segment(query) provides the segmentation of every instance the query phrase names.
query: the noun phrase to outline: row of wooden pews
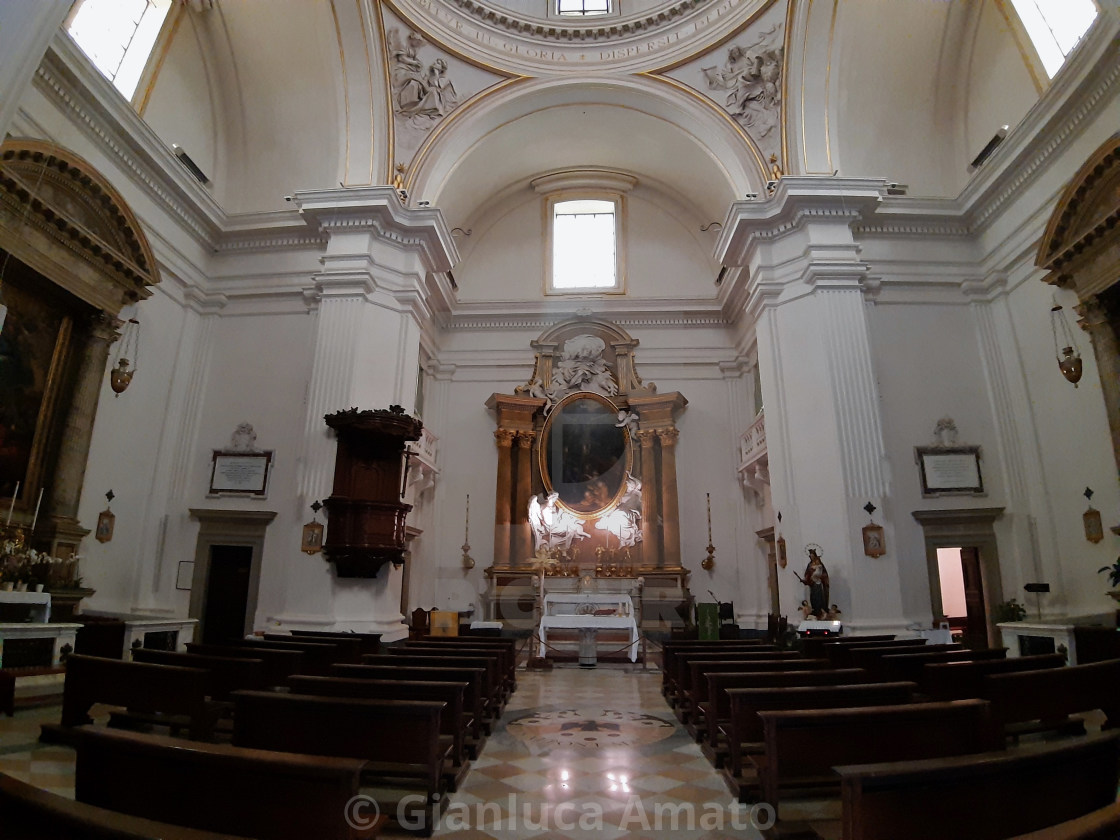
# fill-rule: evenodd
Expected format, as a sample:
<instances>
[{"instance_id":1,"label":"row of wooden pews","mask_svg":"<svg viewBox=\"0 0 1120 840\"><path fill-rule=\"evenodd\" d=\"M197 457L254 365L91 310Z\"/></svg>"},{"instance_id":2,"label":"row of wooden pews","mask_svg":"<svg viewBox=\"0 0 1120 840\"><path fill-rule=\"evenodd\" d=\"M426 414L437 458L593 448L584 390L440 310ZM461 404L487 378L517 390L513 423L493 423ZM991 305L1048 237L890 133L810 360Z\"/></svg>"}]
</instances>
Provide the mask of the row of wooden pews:
<instances>
[{"instance_id":1,"label":"row of wooden pews","mask_svg":"<svg viewBox=\"0 0 1120 840\"><path fill-rule=\"evenodd\" d=\"M189 645L186 653L136 651L132 662L73 655L68 663L61 724L43 727L42 740L71 743L77 751L76 797L81 804L195 829L249 837L290 838L353 838L374 836L384 819L352 826L344 806L360 793L374 797L380 815L398 815L406 828L430 835L437 806L460 783L517 683L515 640L498 638L424 639L383 647L375 635L314 633L289 635L273 634L216 645ZM195 774L214 780L214 796L231 804L226 809L176 809L148 787L179 793L199 787L185 780ZM93 703L124 707L110 715L110 727L165 727L170 736L89 726ZM253 796L280 814L294 809L276 808L275 802L300 801L301 820L268 819ZM267 795L232 780L281 778ZM120 784L123 766L145 778L144 785Z\"/></svg>"},{"instance_id":2,"label":"row of wooden pews","mask_svg":"<svg viewBox=\"0 0 1120 840\"><path fill-rule=\"evenodd\" d=\"M809 640L801 651L781 651L760 642L669 642L663 654L663 692L678 716L742 802L768 802L779 816L777 836L795 835L809 828L782 820L781 802L802 794L843 796L845 840L963 836L995 840L1076 818L1115 802L1120 749L1115 735L1082 737L1024 750L1006 748L1024 732L1059 728L1071 714L1102 710L1110 726L1120 720L1120 660L1065 668L1060 655L1006 659L1004 649L980 650L880 637L854 637L846 639ZM1105 767L1104 782L1089 784L1090 794L1072 796L1070 807L1050 808L1033 801L1021 820L1006 822L1007 830L972 822L967 786L944 785L941 767L970 767L976 778L1015 776L1019 763L1051 759L1067 769L1075 752L1095 774ZM940 786L961 801L959 810L951 799L926 815L924 799L909 797L912 788ZM1088 770L1067 771L1055 789L1081 784ZM998 779L990 783L996 791L1012 788ZM1111 824L1104 813L1088 825ZM930 776L907 775L915 767Z\"/></svg>"}]
</instances>

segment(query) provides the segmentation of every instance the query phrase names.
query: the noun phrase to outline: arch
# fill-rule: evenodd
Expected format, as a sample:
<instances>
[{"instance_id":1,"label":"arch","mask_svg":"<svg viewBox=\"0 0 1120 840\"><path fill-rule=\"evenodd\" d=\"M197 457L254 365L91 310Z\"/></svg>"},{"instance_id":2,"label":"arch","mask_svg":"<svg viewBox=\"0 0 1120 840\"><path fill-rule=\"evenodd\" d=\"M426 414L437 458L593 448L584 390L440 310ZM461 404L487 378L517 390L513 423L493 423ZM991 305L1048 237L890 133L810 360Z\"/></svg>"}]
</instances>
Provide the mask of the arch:
<instances>
[{"instance_id":1,"label":"arch","mask_svg":"<svg viewBox=\"0 0 1120 840\"><path fill-rule=\"evenodd\" d=\"M1070 263L1114 229L1120 219L1120 131L1113 135L1092 154L1066 187L1050 218L1036 257L1036 265L1060 274Z\"/></svg>"},{"instance_id":2,"label":"arch","mask_svg":"<svg viewBox=\"0 0 1120 840\"><path fill-rule=\"evenodd\" d=\"M728 118L706 100L685 94L666 82L649 77L604 78L566 77L547 79L519 79L493 88L441 125L418 152L407 186L411 195L433 202L451 219L466 219L479 206L509 185L557 169L602 167L659 180L705 215L722 218L729 203L746 192L760 192L768 176L757 151ZM562 125L564 139L580 136L575 119L586 113L592 140L576 152L559 148L557 127ZM666 159L675 163L667 173ZM538 137L532 144L523 138Z\"/></svg>"},{"instance_id":3,"label":"arch","mask_svg":"<svg viewBox=\"0 0 1120 840\"><path fill-rule=\"evenodd\" d=\"M159 282L157 266L149 243L135 215L118 191L89 162L61 147L41 140L13 139L0 145L0 246L82 300L114 317L123 306L151 295L148 287Z\"/></svg>"}]
</instances>

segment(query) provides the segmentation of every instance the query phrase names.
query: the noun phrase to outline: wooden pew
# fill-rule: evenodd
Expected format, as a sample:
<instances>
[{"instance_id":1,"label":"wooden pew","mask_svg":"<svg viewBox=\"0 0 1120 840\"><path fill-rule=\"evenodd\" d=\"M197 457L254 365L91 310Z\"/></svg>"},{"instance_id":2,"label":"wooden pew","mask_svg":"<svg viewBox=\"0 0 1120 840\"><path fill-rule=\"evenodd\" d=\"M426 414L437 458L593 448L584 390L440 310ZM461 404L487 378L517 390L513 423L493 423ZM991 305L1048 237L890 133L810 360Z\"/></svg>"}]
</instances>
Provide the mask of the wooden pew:
<instances>
[{"instance_id":1,"label":"wooden pew","mask_svg":"<svg viewBox=\"0 0 1120 840\"><path fill-rule=\"evenodd\" d=\"M893 648L900 652L922 649L928 647L926 640L921 638L883 641L878 639L871 641L857 640L858 636L846 642L836 640L822 645L819 654L828 658L832 663L834 667L853 667L852 651L868 648Z\"/></svg>"},{"instance_id":2,"label":"wooden pew","mask_svg":"<svg viewBox=\"0 0 1120 840\"><path fill-rule=\"evenodd\" d=\"M1056 668L1064 666L1065 658L1061 653L1050 654L983 661L931 663L924 664L919 684L922 693L939 700L977 698L982 696L983 678L990 674Z\"/></svg>"},{"instance_id":3,"label":"wooden pew","mask_svg":"<svg viewBox=\"0 0 1120 840\"><path fill-rule=\"evenodd\" d=\"M862 685L810 686L724 689L730 697L731 708L728 723L720 726L721 733L728 746L728 760L723 772L730 788L744 802L757 785L755 773L744 774L746 754L762 752L763 733L759 712L770 710L807 710L902 704L912 702L916 685L912 683L877 683Z\"/></svg>"},{"instance_id":4,"label":"wooden pew","mask_svg":"<svg viewBox=\"0 0 1120 840\"><path fill-rule=\"evenodd\" d=\"M403 648L385 648L390 654L395 650L419 653L435 653L440 655L469 656L497 656L498 666L496 677L501 682L502 690L507 698L514 689L514 681L515 663L512 655L506 646L467 646L455 644L451 645L427 642L420 640L405 641Z\"/></svg>"},{"instance_id":5,"label":"wooden pew","mask_svg":"<svg viewBox=\"0 0 1120 840\"><path fill-rule=\"evenodd\" d=\"M165 737L87 728L76 734L75 794L78 801L106 809L194 828L276 840L343 840L375 834L379 823L362 832L353 832L345 821L347 801L358 794L363 761L346 758L325 758L248 749L222 744L202 744Z\"/></svg>"},{"instance_id":6,"label":"wooden pew","mask_svg":"<svg viewBox=\"0 0 1120 840\"><path fill-rule=\"evenodd\" d=\"M122 706L135 713L165 716L168 723L188 727L191 739L206 740L212 736L214 726L220 714L220 706L207 700L210 693L211 676L209 672L201 669L123 661L113 659L72 655L67 661L61 721L64 730L93 722L88 713L94 703Z\"/></svg>"},{"instance_id":7,"label":"wooden pew","mask_svg":"<svg viewBox=\"0 0 1120 840\"><path fill-rule=\"evenodd\" d=\"M988 675L984 677L982 696L992 702L994 719L1004 728L1005 734L1013 736L1025 728L1021 725L1038 721L1042 726L1062 721L1069 715L1098 709L1104 712L1107 719L1103 728L1120 726L1120 659L1103 662L1058 668Z\"/></svg>"},{"instance_id":8,"label":"wooden pew","mask_svg":"<svg viewBox=\"0 0 1120 840\"><path fill-rule=\"evenodd\" d=\"M291 675L304 672L304 655L302 651L290 649L270 649L260 648L247 652L244 648L200 643L187 643L187 652L207 656L243 659L249 657L263 661L265 666L265 678L268 686L284 686Z\"/></svg>"},{"instance_id":9,"label":"wooden pew","mask_svg":"<svg viewBox=\"0 0 1120 840\"><path fill-rule=\"evenodd\" d=\"M799 653L791 651L761 651L714 652L690 652L675 655L672 662L672 672L670 676L670 700L672 705L681 707L681 711L688 713L687 701L691 683L691 664L734 660L744 662L800 661L805 658ZM683 719L687 721L687 713Z\"/></svg>"},{"instance_id":10,"label":"wooden pew","mask_svg":"<svg viewBox=\"0 0 1120 840\"><path fill-rule=\"evenodd\" d=\"M1115 802L1110 805L1065 822L1015 837L1009 840L1116 840L1120 835L1120 802Z\"/></svg>"},{"instance_id":11,"label":"wooden pew","mask_svg":"<svg viewBox=\"0 0 1120 840\"><path fill-rule=\"evenodd\" d=\"M673 666L673 660L677 653L690 651L695 652L714 652L744 650L748 649L757 651L777 649L775 645L759 640L736 640L716 641L676 640L663 643L661 654L662 686L663 694L667 692L669 681Z\"/></svg>"},{"instance_id":12,"label":"wooden pew","mask_svg":"<svg viewBox=\"0 0 1120 840\"><path fill-rule=\"evenodd\" d=\"M499 638L489 639L482 637L429 637L412 640L406 640L403 645L407 649L411 648L439 650L454 650L473 649L488 652L499 651L505 672L505 681L510 692L516 690L517 649L515 644L516 640Z\"/></svg>"},{"instance_id":13,"label":"wooden pew","mask_svg":"<svg viewBox=\"0 0 1120 840\"><path fill-rule=\"evenodd\" d=\"M851 685L864 683L867 679L867 673L861 669L816 669L812 670L708 672L704 681L708 687L708 699L702 703L700 710L705 720L703 751L716 768L721 767L727 752L726 744L721 747L720 734L720 725L728 725L731 714L731 701L727 689L828 685ZM810 662L822 660L804 660Z\"/></svg>"},{"instance_id":14,"label":"wooden pew","mask_svg":"<svg viewBox=\"0 0 1120 840\"><path fill-rule=\"evenodd\" d=\"M1003 840L1071 820L1116 802L1120 749L1115 732L1002 752L952 758L835 767L841 779L843 837L848 840L941 840L960 837L970 840Z\"/></svg>"},{"instance_id":15,"label":"wooden pew","mask_svg":"<svg viewBox=\"0 0 1120 840\"><path fill-rule=\"evenodd\" d=\"M433 809L442 800L444 771L452 746L451 739L440 735L440 718L446 704L439 702L360 699L255 692L237 692L233 695L236 706L233 745L258 749L363 759L367 762L362 772L363 783L399 790L405 784L423 796L421 823L428 835L434 826ZM393 813L398 803L392 798L377 799L382 813Z\"/></svg>"},{"instance_id":16,"label":"wooden pew","mask_svg":"<svg viewBox=\"0 0 1120 840\"><path fill-rule=\"evenodd\" d=\"M438 652L406 653L403 649L399 654L366 655L362 657L362 664L440 668L483 668L485 672L481 688L483 694L482 725L488 735L490 731L490 721L500 719L504 698L496 657L442 655Z\"/></svg>"},{"instance_id":17,"label":"wooden pew","mask_svg":"<svg viewBox=\"0 0 1120 840\"><path fill-rule=\"evenodd\" d=\"M884 655L877 660L874 676L885 681L908 680L918 682L922 677L926 663L999 661L1006 658L1006 647L993 649L965 649L957 651L941 651Z\"/></svg>"},{"instance_id":18,"label":"wooden pew","mask_svg":"<svg viewBox=\"0 0 1120 840\"><path fill-rule=\"evenodd\" d=\"M261 638L265 641L282 643L287 645L293 643L297 644L332 645L336 650L336 656L330 664L337 664L346 663L357 664L364 653L364 641L356 636L349 635L305 637L287 633L265 633ZM254 637L251 641L257 641L258 637ZM378 637L378 648L380 648L380 642Z\"/></svg>"},{"instance_id":19,"label":"wooden pew","mask_svg":"<svg viewBox=\"0 0 1120 840\"><path fill-rule=\"evenodd\" d=\"M331 639L340 637L346 639L356 638L360 641L360 654L375 654L380 652L382 634L374 633L339 631L324 631L296 630L292 629L290 634L297 637L304 637L308 640L319 638Z\"/></svg>"},{"instance_id":20,"label":"wooden pew","mask_svg":"<svg viewBox=\"0 0 1120 840\"><path fill-rule=\"evenodd\" d=\"M800 648L805 655L812 658L824 657L828 658L825 645L838 644L844 645L853 644L885 643L895 641L896 634L871 634L873 635L837 636L806 636L799 639Z\"/></svg>"},{"instance_id":21,"label":"wooden pew","mask_svg":"<svg viewBox=\"0 0 1120 840\"><path fill-rule=\"evenodd\" d=\"M897 646L877 646L856 647L848 651L848 667L861 667L873 674L878 672L878 661L881 657L889 655L897 655L899 651ZM921 653L930 653L948 651L961 651L966 650L963 646L955 644L945 645L926 645L921 648Z\"/></svg>"},{"instance_id":22,"label":"wooden pew","mask_svg":"<svg viewBox=\"0 0 1120 840\"><path fill-rule=\"evenodd\" d=\"M265 667L262 659L248 658L230 658L138 648L131 652L132 661L154 664L174 665L205 670L211 674L210 688L212 700L227 700L230 693L237 690L263 690L269 686L265 678Z\"/></svg>"},{"instance_id":23,"label":"wooden pew","mask_svg":"<svg viewBox=\"0 0 1120 840\"><path fill-rule=\"evenodd\" d=\"M839 790L839 779L831 769L834 765L891 761L905 761L980 753L1002 747L1002 741L993 725L988 701L965 700L949 702L803 711L758 711L763 727L764 753L749 757L760 778L763 798L781 818L780 799L783 791L792 789Z\"/></svg>"},{"instance_id":24,"label":"wooden pew","mask_svg":"<svg viewBox=\"0 0 1120 840\"><path fill-rule=\"evenodd\" d=\"M687 664L688 670L688 688L683 690L684 697L680 706L688 712L685 721L686 728L694 737L698 737L698 727L703 727L699 706L710 699L708 692L708 683L705 677L709 673L755 671L786 671L821 670L830 667L827 660L788 659L756 660L728 659L711 661L707 660L689 660Z\"/></svg>"},{"instance_id":25,"label":"wooden pew","mask_svg":"<svg viewBox=\"0 0 1120 840\"><path fill-rule=\"evenodd\" d=\"M314 643L295 641L273 641L260 638L232 640L224 644L229 647L256 652L262 650L296 650L304 653L303 666L303 674L326 675L332 665L342 662L346 658L337 644L323 640Z\"/></svg>"},{"instance_id":26,"label":"wooden pew","mask_svg":"<svg viewBox=\"0 0 1120 840\"><path fill-rule=\"evenodd\" d=\"M3 835L6 840L41 840L58 838L68 840L245 840L229 834L219 834L187 828L127 815L78 802L33 786L9 776L0 773L0 811L3 815Z\"/></svg>"},{"instance_id":27,"label":"wooden pew","mask_svg":"<svg viewBox=\"0 0 1120 840\"><path fill-rule=\"evenodd\" d=\"M406 667L394 665L337 665L332 670L332 676L350 679L366 679L386 681L400 680L419 681L464 682L467 686L464 696L464 721L470 729L472 737L466 743L467 757L476 760L485 742L487 730L483 722L484 698L482 687L486 672L481 668L456 668Z\"/></svg>"},{"instance_id":28,"label":"wooden pew","mask_svg":"<svg viewBox=\"0 0 1120 840\"><path fill-rule=\"evenodd\" d=\"M449 771L447 780L450 791L455 791L467 768L465 753L465 741L469 723L464 717L464 695L468 686L467 682L451 682L350 679L337 677L294 676L290 681L290 693L322 696L373 699L424 700L446 703L441 718L441 734L453 738L453 762L456 769Z\"/></svg>"}]
</instances>

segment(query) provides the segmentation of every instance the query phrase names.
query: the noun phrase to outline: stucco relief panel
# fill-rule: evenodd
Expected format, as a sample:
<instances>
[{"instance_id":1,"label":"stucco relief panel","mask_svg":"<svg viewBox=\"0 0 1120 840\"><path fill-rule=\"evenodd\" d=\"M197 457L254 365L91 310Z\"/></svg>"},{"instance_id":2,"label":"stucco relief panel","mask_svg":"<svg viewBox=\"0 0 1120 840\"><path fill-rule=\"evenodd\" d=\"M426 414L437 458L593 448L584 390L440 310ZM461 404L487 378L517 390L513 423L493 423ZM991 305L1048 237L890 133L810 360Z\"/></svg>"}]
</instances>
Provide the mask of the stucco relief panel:
<instances>
[{"instance_id":1,"label":"stucco relief panel","mask_svg":"<svg viewBox=\"0 0 1120 840\"><path fill-rule=\"evenodd\" d=\"M755 143L768 163L773 155L779 168L786 169L782 156L782 123L783 89L785 72L784 55L787 3L783 1L774 4L754 22L732 39L699 57L669 71L665 75L711 100L729 115Z\"/></svg>"},{"instance_id":2,"label":"stucco relief panel","mask_svg":"<svg viewBox=\"0 0 1120 840\"><path fill-rule=\"evenodd\" d=\"M472 97L503 79L454 56L432 43L420 32L387 8L383 8L388 79L394 123L394 165L404 164L407 169L421 146L448 116Z\"/></svg>"}]
</instances>

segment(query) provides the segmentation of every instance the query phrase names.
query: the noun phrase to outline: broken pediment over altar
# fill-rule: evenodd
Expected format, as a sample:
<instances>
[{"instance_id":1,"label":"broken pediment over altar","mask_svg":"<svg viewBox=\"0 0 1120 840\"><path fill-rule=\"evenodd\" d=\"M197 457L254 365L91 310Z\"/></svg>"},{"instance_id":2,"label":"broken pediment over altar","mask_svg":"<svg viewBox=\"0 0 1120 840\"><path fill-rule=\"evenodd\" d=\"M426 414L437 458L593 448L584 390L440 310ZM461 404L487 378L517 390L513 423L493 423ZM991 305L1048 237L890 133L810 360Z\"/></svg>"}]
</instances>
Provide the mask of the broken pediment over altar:
<instances>
[{"instance_id":1,"label":"broken pediment over altar","mask_svg":"<svg viewBox=\"0 0 1120 840\"><path fill-rule=\"evenodd\" d=\"M687 574L681 565L676 460L677 418L688 402L679 392L661 394L638 374L637 340L606 319L584 317L557 323L530 344L534 355L529 379L512 394L493 394L485 405L495 414L497 455L494 563L489 567L494 612L501 613L498 593L520 577L645 577L647 587L662 581L676 593L664 599L666 609L675 609L688 594L684 584ZM646 621L660 620L646 612Z\"/></svg>"}]
</instances>

